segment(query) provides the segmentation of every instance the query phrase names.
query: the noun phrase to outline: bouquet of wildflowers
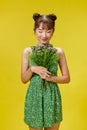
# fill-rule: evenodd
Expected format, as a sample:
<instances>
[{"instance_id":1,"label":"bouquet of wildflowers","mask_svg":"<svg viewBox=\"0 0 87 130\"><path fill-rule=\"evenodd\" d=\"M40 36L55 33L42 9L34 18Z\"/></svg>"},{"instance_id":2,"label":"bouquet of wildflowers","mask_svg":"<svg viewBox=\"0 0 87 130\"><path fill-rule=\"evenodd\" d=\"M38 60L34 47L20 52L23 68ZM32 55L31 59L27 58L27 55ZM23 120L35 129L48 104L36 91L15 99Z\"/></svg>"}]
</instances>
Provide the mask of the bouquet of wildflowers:
<instances>
[{"instance_id":1,"label":"bouquet of wildflowers","mask_svg":"<svg viewBox=\"0 0 87 130\"><path fill-rule=\"evenodd\" d=\"M30 66L42 66L46 68L47 68L47 70L51 72L51 75L56 75L56 74L55 70L57 70L53 68L57 67L58 62L57 49L53 48L54 47L50 44L42 44L44 45L40 45L34 46L32 48L32 52L30 56Z\"/></svg>"}]
</instances>

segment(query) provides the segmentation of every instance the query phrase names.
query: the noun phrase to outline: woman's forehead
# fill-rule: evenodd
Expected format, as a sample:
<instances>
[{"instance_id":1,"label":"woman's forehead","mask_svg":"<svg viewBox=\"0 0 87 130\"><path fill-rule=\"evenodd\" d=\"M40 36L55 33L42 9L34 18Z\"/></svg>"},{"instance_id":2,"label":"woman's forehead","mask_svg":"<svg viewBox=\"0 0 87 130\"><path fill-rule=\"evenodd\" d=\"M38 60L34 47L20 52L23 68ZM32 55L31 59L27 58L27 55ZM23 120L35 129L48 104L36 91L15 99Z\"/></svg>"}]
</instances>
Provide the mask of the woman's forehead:
<instances>
[{"instance_id":1,"label":"woman's forehead","mask_svg":"<svg viewBox=\"0 0 87 130\"><path fill-rule=\"evenodd\" d=\"M42 23L40 23L38 28L40 29L44 29L48 30L52 28L49 28L48 24L46 23L40 22Z\"/></svg>"}]
</instances>

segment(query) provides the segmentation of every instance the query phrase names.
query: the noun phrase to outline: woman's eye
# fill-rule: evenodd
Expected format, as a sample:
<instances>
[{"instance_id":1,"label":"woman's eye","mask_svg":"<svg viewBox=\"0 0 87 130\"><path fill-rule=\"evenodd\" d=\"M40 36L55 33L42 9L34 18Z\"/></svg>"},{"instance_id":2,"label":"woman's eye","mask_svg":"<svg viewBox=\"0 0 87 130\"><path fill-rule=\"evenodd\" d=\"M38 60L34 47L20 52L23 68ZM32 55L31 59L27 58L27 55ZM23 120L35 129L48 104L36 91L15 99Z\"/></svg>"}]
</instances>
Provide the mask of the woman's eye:
<instances>
[{"instance_id":1,"label":"woman's eye","mask_svg":"<svg viewBox=\"0 0 87 130\"><path fill-rule=\"evenodd\" d=\"M42 31L39 31L39 33L42 33Z\"/></svg>"},{"instance_id":2,"label":"woman's eye","mask_svg":"<svg viewBox=\"0 0 87 130\"><path fill-rule=\"evenodd\" d=\"M47 33L51 33L51 31L47 31Z\"/></svg>"}]
</instances>

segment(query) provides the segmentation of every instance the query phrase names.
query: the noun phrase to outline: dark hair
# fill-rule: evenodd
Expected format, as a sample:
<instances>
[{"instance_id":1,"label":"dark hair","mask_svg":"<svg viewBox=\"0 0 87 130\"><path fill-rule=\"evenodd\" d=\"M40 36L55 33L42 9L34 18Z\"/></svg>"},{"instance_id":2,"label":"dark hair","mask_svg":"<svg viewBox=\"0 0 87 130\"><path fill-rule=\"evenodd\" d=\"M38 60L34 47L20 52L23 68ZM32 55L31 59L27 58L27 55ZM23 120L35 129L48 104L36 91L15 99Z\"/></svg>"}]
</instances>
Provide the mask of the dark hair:
<instances>
[{"instance_id":1,"label":"dark hair","mask_svg":"<svg viewBox=\"0 0 87 130\"><path fill-rule=\"evenodd\" d=\"M43 23L46 28L47 26L47 29L53 29L54 31L55 23L56 18L57 19L56 15L52 14L46 15L41 15L38 13L34 13L33 16L34 21L35 21L34 25L34 29L35 31L37 27L38 28L41 22L42 23Z\"/></svg>"}]
</instances>

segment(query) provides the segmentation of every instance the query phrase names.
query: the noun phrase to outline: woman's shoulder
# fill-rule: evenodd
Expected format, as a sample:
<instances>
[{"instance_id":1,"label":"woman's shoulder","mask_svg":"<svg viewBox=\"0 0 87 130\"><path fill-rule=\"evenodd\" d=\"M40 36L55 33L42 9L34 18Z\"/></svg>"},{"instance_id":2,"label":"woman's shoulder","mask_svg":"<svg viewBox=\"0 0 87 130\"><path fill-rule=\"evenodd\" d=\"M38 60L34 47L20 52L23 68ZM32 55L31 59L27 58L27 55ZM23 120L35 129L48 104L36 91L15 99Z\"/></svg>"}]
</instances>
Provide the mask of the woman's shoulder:
<instances>
[{"instance_id":1,"label":"woman's shoulder","mask_svg":"<svg viewBox=\"0 0 87 130\"><path fill-rule=\"evenodd\" d=\"M62 48L58 47L56 47L58 55L59 54L63 54L64 52Z\"/></svg>"},{"instance_id":2,"label":"woman's shoulder","mask_svg":"<svg viewBox=\"0 0 87 130\"><path fill-rule=\"evenodd\" d=\"M57 53L59 58L60 59L65 56L64 52L62 48L58 47L59 48L55 48L57 49Z\"/></svg>"},{"instance_id":3,"label":"woman's shoulder","mask_svg":"<svg viewBox=\"0 0 87 130\"><path fill-rule=\"evenodd\" d=\"M24 55L29 54L33 51L32 50L31 47L26 47L25 49L24 47L23 53Z\"/></svg>"}]
</instances>

